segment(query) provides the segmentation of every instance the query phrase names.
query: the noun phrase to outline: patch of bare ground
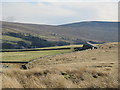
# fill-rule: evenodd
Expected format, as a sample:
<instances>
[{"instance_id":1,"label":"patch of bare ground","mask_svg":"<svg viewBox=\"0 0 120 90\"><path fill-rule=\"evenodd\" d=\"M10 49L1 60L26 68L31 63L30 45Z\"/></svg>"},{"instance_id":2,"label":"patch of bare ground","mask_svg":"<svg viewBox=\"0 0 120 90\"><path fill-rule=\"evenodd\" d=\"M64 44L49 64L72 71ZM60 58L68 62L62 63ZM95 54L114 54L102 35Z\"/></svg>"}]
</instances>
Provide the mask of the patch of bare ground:
<instances>
[{"instance_id":1,"label":"patch of bare ground","mask_svg":"<svg viewBox=\"0 0 120 90\"><path fill-rule=\"evenodd\" d=\"M14 69L5 69L1 74L3 77L3 82L2 80L3 85L1 85L5 88L30 88L117 88L118 86L118 44L116 43L106 43L108 44L99 45L100 48L98 49L81 51L77 52L69 53L61 55L58 55L41 59L31 63L27 65L30 69L26 70Z\"/></svg>"}]
</instances>

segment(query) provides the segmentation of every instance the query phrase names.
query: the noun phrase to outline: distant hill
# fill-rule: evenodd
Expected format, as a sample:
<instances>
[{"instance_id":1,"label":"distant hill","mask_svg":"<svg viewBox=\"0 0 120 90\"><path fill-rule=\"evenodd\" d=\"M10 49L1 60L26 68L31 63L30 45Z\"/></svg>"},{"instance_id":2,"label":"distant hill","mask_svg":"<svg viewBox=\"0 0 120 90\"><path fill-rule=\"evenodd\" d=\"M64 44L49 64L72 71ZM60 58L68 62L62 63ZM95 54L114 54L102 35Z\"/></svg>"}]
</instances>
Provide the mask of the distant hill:
<instances>
[{"instance_id":1,"label":"distant hill","mask_svg":"<svg viewBox=\"0 0 120 90\"><path fill-rule=\"evenodd\" d=\"M85 21L87 22L82 22L72 23L60 25L59 26L72 27L83 27L87 26L94 27L92 26L97 27L101 27L99 26L104 27L117 27L118 22L107 22L103 21L105 22L101 21Z\"/></svg>"},{"instance_id":2,"label":"distant hill","mask_svg":"<svg viewBox=\"0 0 120 90\"><path fill-rule=\"evenodd\" d=\"M79 44L83 43L87 41L104 42L113 42L118 41L118 23L116 22L103 22L97 21L81 22L74 23L59 25L50 25L34 24L21 23L11 22L5 22L1 21L0 23L2 23L2 32L3 34L9 32L20 33L25 34L29 34L43 39L49 41L60 41L70 43ZM18 39L20 40L21 38L23 42L24 41L23 38L17 37L16 36L17 41ZM13 36L9 37L12 38L12 37ZM3 36L6 37L8 36Z\"/></svg>"},{"instance_id":3,"label":"distant hill","mask_svg":"<svg viewBox=\"0 0 120 90\"><path fill-rule=\"evenodd\" d=\"M86 39L101 41L110 42L119 40L118 39L118 22L104 22L96 21L92 21L90 22L83 22L73 23L61 25L59 27L63 28L67 28L70 32L71 30L71 33L75 33L73 35L82 37Z\"/></svg>"},{"instance_id":4,"label":"distant hill","mask_svg":"<svg viewBox=\"0 0 120 90\"><path fill-rule=\"evenodd\" d=\"M105 22L93 21L89 22L91 21L87 22L82 22L67 24L55 26L49 25L30 24L22 23L3 22L2 26L3 28L3 32L9 31L12 30L10 31L22 32L35 34L39 34L39 35L48 37L48 39L55 38L53 37L57 38L54 40L60 40L65 39L69 41L70 38L70 40L81 39L89 40L104 41L111 41L109 42L113 41L117 41L118 35L118 23L116 22Z\"/></svg>"}]
</instances>

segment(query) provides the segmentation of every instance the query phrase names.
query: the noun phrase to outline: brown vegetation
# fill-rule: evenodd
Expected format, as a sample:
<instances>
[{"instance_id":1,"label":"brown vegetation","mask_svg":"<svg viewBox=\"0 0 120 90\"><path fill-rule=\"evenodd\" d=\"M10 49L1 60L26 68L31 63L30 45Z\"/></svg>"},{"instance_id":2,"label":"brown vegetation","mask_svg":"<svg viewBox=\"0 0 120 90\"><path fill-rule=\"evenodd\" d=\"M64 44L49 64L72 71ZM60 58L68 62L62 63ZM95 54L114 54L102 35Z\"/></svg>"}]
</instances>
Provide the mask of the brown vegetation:
<instances>
[{"instance_id":1,"label":"brown vegetation","mask_svg":"<svg viewBox=\"0 0 120 90\"><path fill-rule=\"evenodd\" d=\"M70 53L65 54L56 56L49 57L42 59L36 61L32 63L27 65L27 66L32 69L25 70L15 69L4 69L3 72L0 73L3 77L3 82L2 80L3 86L2 84L3 88L117 88L118 84L118 44L116 43L110 43L102 45L99 46L100 48L96 50L89 50L76 52Z\"/></svg>"}]
</instances>

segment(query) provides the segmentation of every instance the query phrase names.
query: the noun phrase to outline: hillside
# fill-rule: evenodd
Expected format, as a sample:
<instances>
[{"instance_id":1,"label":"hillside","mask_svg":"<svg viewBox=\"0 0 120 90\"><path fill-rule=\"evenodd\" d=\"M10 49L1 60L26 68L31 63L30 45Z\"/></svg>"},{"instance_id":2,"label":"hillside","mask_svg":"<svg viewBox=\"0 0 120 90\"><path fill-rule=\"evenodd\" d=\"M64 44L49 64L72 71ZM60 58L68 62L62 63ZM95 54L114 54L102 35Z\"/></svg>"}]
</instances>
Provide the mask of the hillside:
<instances>
[{"instance_id":1,"label":"hillside","mask_svg":"<svg viewBox=\"0 0 120 90\"><path fill-rule=\"evenodd\" d=\"M5 88L117 88L118 84L118 43L105 43L107 44L99 45L99 49L89 50L82 51L69 53L65 54L58 55L44 58L28 64L26 65L31 69L26 70L16 69L9 68L11 69L3 69L3 70L0 74L1 75L3 75L2 83L2 87Z\"/></svg>"},{"instance_id":2,"label":"hillside","mask_svg":"<svg viewBox=\"0 0 120 90\"><path fill-rule=\"evenodd\" d=\"M48 47L55 46L59 46L68 45L71 44L63 41L49 41L39 37L40 36L30 35L32 34L20 33L10 32L6 32L2 34L2 49L20 49L35 48Z\"/></svg>"},{"instance_id":3,"label":"hillside","mask_svg":"<svg viewBox=\"0 0 120 90\"><path fill-rule=\"evenodd\" d=\"M44 25L34 24L18 23L6 22L2 22L3 33L4 32L12 31L15 32L21 32L34 34L41 35L39 36L44 37L49 40L64 40L69 41L78 39L87 40L104 41L117 41L118 33L118 23L116 22L102 22L96 21L92 21L90 22L82 22L67 24L55 26L51 25Z\"/></svg>"},{"instance_id":4,"label":"hillside","mask_svg":"<svg viewBox=\"0 0 120 90\"><path fill-rule=\"evenodd\" d=\"M110 42L117 41L118 37L118 23L116 22L106 22L93 21L89 22L82 22L67 24L55 26L53 25L45 25L33 24L9 22L1 22L0 23L2 23L2 30L3 38L2 38L4 45L3 43L4 48L3 46L4 49L20 48L24 46L24 48L36 48L34 47L38 48L52 46L59 46L73 44L82 44L86 42L87 41L100 42Z\"/></svg>"},{"instance_id":5,"label":"hillside","mask_svg":"<svg viewBox=\"0 0 120 90\"><path fill-rule=\"evenodd\" d=\"M118 23L116 22L107 22L93 21L89 22L91 21L87 22L81 22L68 24L60 25L59 27L63 28L67 28L72 34L73 32L75 36L81 36L79 37L87 39L91 40L102 41L110 42L108 41L117 41L118 37Z\"/></svg>"}]
</instances>

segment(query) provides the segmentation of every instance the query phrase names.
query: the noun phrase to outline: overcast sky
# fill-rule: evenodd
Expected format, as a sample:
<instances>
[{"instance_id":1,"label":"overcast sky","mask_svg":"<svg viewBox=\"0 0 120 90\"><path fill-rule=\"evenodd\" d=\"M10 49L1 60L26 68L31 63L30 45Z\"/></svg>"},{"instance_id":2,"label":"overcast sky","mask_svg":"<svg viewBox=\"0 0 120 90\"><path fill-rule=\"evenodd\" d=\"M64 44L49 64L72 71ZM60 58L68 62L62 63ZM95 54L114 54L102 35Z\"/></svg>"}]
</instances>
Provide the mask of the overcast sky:
<instances>
[{"instance_id":1,"label":"overcast sky","mask_svg":"<svg viewBox=\"0 0 120 90\"><path fill-rule=\"evenodd\" d=\"M88 21L118 21L118 0L65 0L67 1L63 0L2 0L2 15L0 19L2 20L11 21L21 22L30 23L47 24L53 25L57 25L67 23L77 22Z\"/></svg>"}]
</instances>

